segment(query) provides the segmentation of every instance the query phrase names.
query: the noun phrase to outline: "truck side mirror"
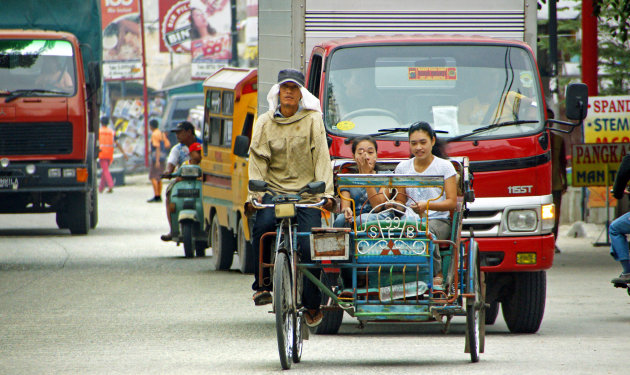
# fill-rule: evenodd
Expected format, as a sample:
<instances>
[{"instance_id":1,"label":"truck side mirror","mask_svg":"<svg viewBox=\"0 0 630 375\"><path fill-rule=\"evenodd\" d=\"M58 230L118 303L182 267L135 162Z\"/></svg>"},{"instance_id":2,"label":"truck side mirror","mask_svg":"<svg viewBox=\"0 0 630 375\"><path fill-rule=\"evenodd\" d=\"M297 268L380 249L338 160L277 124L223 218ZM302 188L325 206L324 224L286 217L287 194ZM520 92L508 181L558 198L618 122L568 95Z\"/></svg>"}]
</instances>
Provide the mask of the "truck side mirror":
<instances>
[{"instance_id":1,"label":"truck side mirror","mask_svg":"<svg viewBox=\"0 0 630 375\"><path fill-rule=\"evenodd\" d=\"M237 156L244 157L248 157L249 151L249 144L250 142L249 137L243 135L239 135L235 138L234 149L234 154Z\"/></svg>"},{"instance_id":2,"label":"truck side mirror","mask_svg":"<svg viewBox=\"0 0 630 375\"><path fill-rule=\"evenodd\" d=\"M566 117L571 120L581 121L586 118L588 110L588 88L586 84L582 83L570 83L566 90Z\"/></svg>"}]
</instances>

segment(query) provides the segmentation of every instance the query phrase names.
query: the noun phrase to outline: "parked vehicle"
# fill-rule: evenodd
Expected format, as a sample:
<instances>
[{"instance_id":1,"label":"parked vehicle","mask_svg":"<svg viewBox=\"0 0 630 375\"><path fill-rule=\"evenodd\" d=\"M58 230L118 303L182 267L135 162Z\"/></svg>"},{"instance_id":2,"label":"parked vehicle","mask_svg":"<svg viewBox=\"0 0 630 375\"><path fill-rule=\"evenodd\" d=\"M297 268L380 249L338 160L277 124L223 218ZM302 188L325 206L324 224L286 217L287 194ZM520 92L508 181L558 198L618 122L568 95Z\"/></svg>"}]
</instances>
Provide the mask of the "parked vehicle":
<instances>
[{"instance_id":1,"label":"parked vehicle","mask_svg":"<svg viewBox=\"0 0 630 375\"><path fill-rule=\"evenodd\" d=\"M176 94L168 97L166 106L164 110L160 128L167 136L172 146L178 143L175 134L170 131L177 126L179 122L189 119L190 110L198 106L203 106L204 102L204 97L203 93L189 93L185 94Z\"/></svg>"},{"instance_id":2,"label":"parked vehicle","mask_svg":"<svg viewBox=\"0 0 630 375\"><path fill-rule=\"evenodd\" d=\"M203 155L201 163L204 179L203 189L205 224L209 231L215 266L217 270L229 269L232 264L234 252L238 254L241 273L252 273L254 269L249 219L244 213L244 204L247 194L248 170L247 158L234 155L234 139L241 134L250 140L256 116L257 85L257 69L222 68L214 74L204 81L205 105L205 113L202 127Z\"/></svg>"},{"instance_id":3,"label":"parked vehicle","mask_svg":"<svg viewBox=\"0 0 630 375\"><path fill-rule=\"evenodd\" d=\"M353 157L349 140L356 135L371 134L378 137L379 159L409 157L406 129L415 121L427 121L439 132L438 136L447 142L449 156L469 156L476 197L463 220L463 236L474 235L479 247L481 270L486 273L488 308L485 322L494 324L500 303L510 332L532 333L538 330L543 318L546 296L546 270L552 266L554 255L554 209L551 191L551 162L545 100L534 52L536 48L536 3L520 0L462 0L449 2L447 9L443 1L314 1L298 0L290 2L271 2L259 4L259 89L266 94L275 81L279 70L290 67L305 71L307 89L320 99L332 157L336 164ZM581 121L586 115L587 94L584 86L574 86L567 98L568 118ZM476 112L462 103L468 100L488 100L482 112L464 119L464 112ZM267 111L265 95L258 99L259 111ZM361 86L353 93L347 92L352 86Z\"/></svg>"},{"instance_id":4,"label":"parked vehicle","mask_svg":"<svg viewBox=\"0 0 630 375\"><path fill-rule=\"evenodd\" d=\"M59 228L68 228L72 234L87 234L90 228L95 228L98 222L96 160L98 153L97 143L98 139L102 50L100 0L61 0L53 2L44 2L32 0L4 0L1 5L0 24L0 213L56 213L56 221Z\"/></svg>"},{"instance_id":5,"label":"parked vehicle","mask_svg":"<svg viewBox=\"0 0 630 375\"><path fill-rule=\"evenodd\" d=\"M203 215L202 195L201 193L202 183L200 179L202 175L201 168L197 165L190 165L184 164L173 173L163 175L164 178L177 178L178 180L174 185L171 192L170 204L168 209L171 216L172 230L172 239L178 244L183 243L185 258L191 258L195 256L203 257L208 247L208 234L204 228Z\"/></svg>"}]
</instances>

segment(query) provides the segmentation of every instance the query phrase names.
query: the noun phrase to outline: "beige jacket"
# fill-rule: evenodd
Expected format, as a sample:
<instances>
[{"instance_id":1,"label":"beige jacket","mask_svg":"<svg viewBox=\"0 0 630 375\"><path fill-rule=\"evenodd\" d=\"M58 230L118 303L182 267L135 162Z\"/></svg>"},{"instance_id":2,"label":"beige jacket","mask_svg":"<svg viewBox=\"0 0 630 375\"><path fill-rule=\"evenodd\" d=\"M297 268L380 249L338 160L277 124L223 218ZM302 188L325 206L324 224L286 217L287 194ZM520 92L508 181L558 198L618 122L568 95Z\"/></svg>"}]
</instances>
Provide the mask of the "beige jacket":
<instances>
[{"instance_id":1,"label":"beige jacket","mask_svg":"<svg viewBox=\"0 0 630 375\"><path fill-rule=\"evenodd\" d=\"M265 180L273 190L282 193L296 193L308 183L316 181L324 181L326 185L326 190L323 196L331 198L334 196L332 167L326 138L326 134L321 114L315 111L303 109L288 118L273 118L275 110L270 110L259 117L255 125L250 147L249 166L249 180ZM251 202L254 197L260 198L262 194L249 191L247 202ZM317 201L320 197L304 195L305 201L312 202Z\"/></svg>"}]
</instances>

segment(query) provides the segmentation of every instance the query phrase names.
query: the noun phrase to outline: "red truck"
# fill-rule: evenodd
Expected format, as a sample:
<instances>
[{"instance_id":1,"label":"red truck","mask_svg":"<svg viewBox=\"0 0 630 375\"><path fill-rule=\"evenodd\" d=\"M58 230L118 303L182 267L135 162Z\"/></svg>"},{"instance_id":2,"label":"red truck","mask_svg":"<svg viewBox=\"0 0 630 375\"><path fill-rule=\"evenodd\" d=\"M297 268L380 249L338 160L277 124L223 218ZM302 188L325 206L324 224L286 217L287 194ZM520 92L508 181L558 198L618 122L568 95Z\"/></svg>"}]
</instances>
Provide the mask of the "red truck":
<instances>
[{"instance_id":1,"label":"red truck","mask_svg":"<svg viewBox=\"0 0 630 375\"><path fill-rule=\"evenodd\" d=\"M376 134L379 158L403 159L410 157L406 131L411 123L428 121L447 144L446 151L451 156L469 156L474 179L475 198L464 221L463 235L474 236L479 246L482 269L486 276L487 324L494 323L501 303L504 318L511 332L532 333L538 330L543 318L546 296L546 270L552 266L554 254L554 209L551 191L551 159L549 125L541 81L532 45L536 42L536 4L521 0L499 1L453 1L446 11L440 1L344 2L306 0L293 2L284 10L279 3L259 5L259 91L266 93L279 69L289 66L305 71L307 88L320 99L332 157L336 161L352 157L350 141L356 135ZM567 91L567 118L581 121L586 113L587 92L584 85L578 84ZM259 95L259 113L265 113L266 95ZM566 123L568 129L577 124Z\"/></svg>"},{"instance_id":2,"label":"red truck","mask_svg":"<svg viewBox=\"0 0 630 375\"><path fill-rule=\"evenodd\" d=\"M4 0L0 17L0 213L56 213L56 221L59 228L68 228L72 234L85 234L97 225L98 218L96 184L96 164L100 94L100 66L102 55L99 0L63 0L49 3L45 2Z\"/></svg>"}]
</instances>

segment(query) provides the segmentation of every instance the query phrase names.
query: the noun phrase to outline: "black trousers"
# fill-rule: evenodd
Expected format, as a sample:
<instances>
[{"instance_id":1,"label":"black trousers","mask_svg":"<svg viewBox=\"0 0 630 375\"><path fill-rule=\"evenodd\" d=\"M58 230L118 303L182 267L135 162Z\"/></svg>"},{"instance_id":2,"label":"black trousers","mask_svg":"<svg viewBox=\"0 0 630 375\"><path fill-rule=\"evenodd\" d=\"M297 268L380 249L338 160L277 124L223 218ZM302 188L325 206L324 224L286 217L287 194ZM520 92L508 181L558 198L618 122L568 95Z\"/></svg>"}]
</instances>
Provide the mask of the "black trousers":
<instances>
[{"instance_id":1,"label":"black trousers","mask_svg":"<svg viewBox=\"0 0 630 375\"><path fill-rule=\"evenodd\" d=\"M254 273L255 279L251 289L256 290L272 290L272 282L269 268L263 268L263 280L259 280L258 264L260 263L259 249L262 235L267 232L275 232L277 219L273 208L265 208L257 211L255 217L252 242L254 253L254 264L257 266ZM297 213L297 228L298 232L310 232L312 227L321 227L321 211L317 209L298 208ZM320 306L321 298L321 293L318 287L305 277L303 278L303 292L302 297L303 305L309 309L315 309ZM309 236L298 236L298 249L300 253L301 262L307 263L311 263L310 244ZM269 263L273 249L275 237L269 237L265 240L263 254L263 262ZM318 279L321 271L320 269L310 269L311 273ZM263 197L263 203L271 203L271 198L268 194Z\"/></svg>"}]
</instances>

